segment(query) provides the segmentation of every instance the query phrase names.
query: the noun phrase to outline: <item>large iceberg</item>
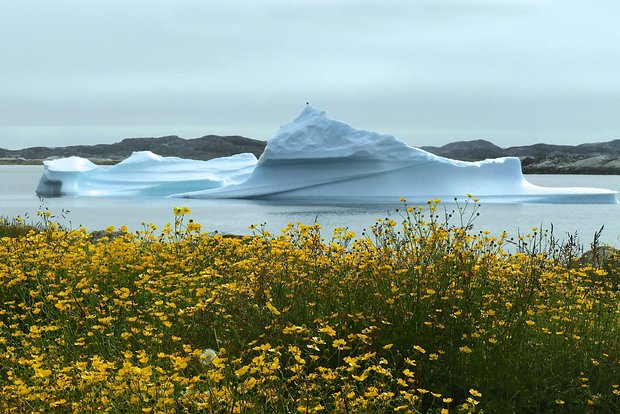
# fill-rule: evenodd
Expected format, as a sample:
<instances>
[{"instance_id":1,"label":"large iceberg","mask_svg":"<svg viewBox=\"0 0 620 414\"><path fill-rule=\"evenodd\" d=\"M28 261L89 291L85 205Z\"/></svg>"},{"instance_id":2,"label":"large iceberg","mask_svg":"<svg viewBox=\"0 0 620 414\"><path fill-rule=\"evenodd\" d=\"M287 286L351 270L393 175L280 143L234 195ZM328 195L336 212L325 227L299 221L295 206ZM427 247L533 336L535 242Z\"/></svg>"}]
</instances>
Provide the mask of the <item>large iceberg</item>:
<instances>
[{"instance_id":1,"label":"large iceberg","mask_svg":"<svg viewBox=\"0 0 620 414\"><path fill-rule=\"evenodd\" d=\"M78 157L71 157L44 161L44 172L35 191L41 196L166 196L181 192L211 189L242 182L246 180L255 167L257 160L253 154L246 153L204 161L190 160L174 157L162 157L149 151L133 152L130 157L115 165L108 168L98 166L86 159Z\"/></svg>"},{"instance_id":2,"label":"large iceberg","mask_svg":"<svg viewBox=\"0 0 620 414\"><path fill-rule=\"evenodd\" d=\"M345 123L329 119L324 112L307 105L300 115L291 122L282 126L268 143L258 162L253 154L242 154L205 161L186 160L174 157L161 157L150 152L138 152L115 166L108 168L100 167L83 158L72 157L45 162L45 168L36 192L42 196L106 196L129 195L164 196L213 199L250 198L309 203L394 203L402 196L413 202L425 202L430 199L464 198L466 194L473 194L483 202L533 203L617 203L615 191L592 188L550 188L533 185L523 177L519 158L509 157L473 162L466 162L447 159L410 146L392 136L356 129Z\"/></svg>"},{"instance_id":3,"label":"large iceberg","mask_svg":"<svg viewBox=\"0 0 620 414\"><path fill-rule=\"evenodd\" d=\"M177 195L192 198L253 198L309 202L337 202L352 203L393 202L403 196L414 202L424 202L430 199L441 198L447 199L462 198L467 194L473 194L483 202L536 203L617 203L616 191L592 188L550 188L533 185L524 178L519 158L507 157L474 162L457 161L438 156L408 145L392 136L356 129L345 123L329 119L324 112L307 105L300 115L290 123L283 125L268 143L254 170L247 180L238 184Z\"/></svg>"}]
</instances>

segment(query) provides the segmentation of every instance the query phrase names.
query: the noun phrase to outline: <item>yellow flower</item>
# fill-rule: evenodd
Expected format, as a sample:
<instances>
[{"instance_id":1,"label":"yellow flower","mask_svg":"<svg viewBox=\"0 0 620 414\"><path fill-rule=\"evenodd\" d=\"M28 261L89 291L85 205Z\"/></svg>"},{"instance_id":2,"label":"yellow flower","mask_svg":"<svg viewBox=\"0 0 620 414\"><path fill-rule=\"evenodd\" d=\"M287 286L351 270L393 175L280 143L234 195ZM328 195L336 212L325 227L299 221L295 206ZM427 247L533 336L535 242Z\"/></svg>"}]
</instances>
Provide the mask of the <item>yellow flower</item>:
<instances>
[{"instance_id":1,"label":"yellow flower","mask_svg":"<svg viewBox=\"0 0 620 414\"><path fill-rule=\"evenodd\" d=\"M477 397L482 397L482 394L478 391L474 389L469 389L469 392L472 396Z\"/></svg>"},{"instance_id":2,"label":"yellow flower","mask_svg":"<svg viewBox=\"0 0 620 414\"><path fill-rule=\"evenodd\" d=\"M300 326L298 326L290 325L286 327L281 331L285 334L292 334L300 332L302 332L306 329Z\"/></svg>"},{"instance_id":3,"label":"yellow flower","mask_svg":"<svg viewBox=\"0 0 620 414\"><path fill-rule=\"evenodd\" d=\"M366 371L365 371L360 375L352 375L352 378L356 380L357 381L363 381L368 378L368 375Z\"/></svg>"},{"instance_id":4,"label":"yellow flower","mask_svg":"<svg viewBox=\"0 0 620 414\"><path fill-rule=\"evenodd\" d=\"M271 301L270 301L266 303L266 307L268 308L271 313L277 316L281 314L281 312L273 305Z\"/></svg>"},{"instance_id":5,"label":"yellow flower","mask_svg":"<svg viewBox=\"0 0 620 414\"><path fill-rule=\"evenodd\" d=\"M239 377L243 376L244 375L248 372L249 368L248 366L244 366L236 370L235 371L235 375Z\"/></svg>"},{"instance_id":6,"label":"yellow flower","mask_svg":"<svg viewBox=\"0 0 620 414\"><path fill-rule=\"evenodd\" d=\"M50 406L53 408L63 405L67 403L67 400L65 399L60 399L60 400L50 403Z\"/></svg>"},{"instance_id":7,"label":"yellow flower","mask_svg":"<svg viewBox=\"0 0 620 414\"><path fill-rule=\"evenodd\" d=\"M472 349L467 346L463 346L458 348L461 353L465 353L468 354L472 352Z\"/></svg>"},{"instance_id":8,"label":"yellow flower","mask_svg":"<svg viewBox=\"0 0 620 414\"><path fill-rule=\"evenodd\" d=\"M474 406L479 404L479 401L476 400L470 397L469 397L465 400L468 402L473 405L474 405Z\"/></svg>"},{"instance_id":9,"label":"yellow flower","mask_svg":"<svg viewBox=\"0 0 620 414\"><path fill-rule=\"evenodd\" d=\"M344 348L346 345L346 341L342 339L337 339L333 341L332 346L340 350L344 349Z\"/></svg>"},{"instance_id":10,"label":"yellow flower","mask_svg":"<svg viewBox=\"0 0 620 414\"><path fill-rule=\"evenodd\" d=\"M368 398L372 398L377 396L378 394L378 389L375 387L369 387L365 393L364 395Z\"/></svg>"},{"instance_id":11,"label":"yellow flower","mask_svg":"<svg viewBox=\"0 0 620 414\"><path fill-rule=\"evenodd\" d=\"M35 376L41 378L46 378L50 376L51 376L52 372L51 370L45 369L35 368Z\"/></svg>"},{"instance_id":12,"label":"yellow flower","mask_svg":"<svg viewBox=\"0 0 620 414\"><path fill-rule=\"evenodd\" d=\"M328 325L327 325L324 327L319 329L319 332L323 333L327 333L328 335L333 337L334 336L336 335L336 331Z\"/></svg>"},{"instance_id":13,"label":"yellow flower","mask_svg":"<svg viewBox=\"0 0 620 414\"><path fill-rule=\"evenodd\" d=\"M174 215L177 217L191 213L191 211L189 208L185 207L180 207L182 208L176 207L173 210Z\"/></svg>"}]
</instances>

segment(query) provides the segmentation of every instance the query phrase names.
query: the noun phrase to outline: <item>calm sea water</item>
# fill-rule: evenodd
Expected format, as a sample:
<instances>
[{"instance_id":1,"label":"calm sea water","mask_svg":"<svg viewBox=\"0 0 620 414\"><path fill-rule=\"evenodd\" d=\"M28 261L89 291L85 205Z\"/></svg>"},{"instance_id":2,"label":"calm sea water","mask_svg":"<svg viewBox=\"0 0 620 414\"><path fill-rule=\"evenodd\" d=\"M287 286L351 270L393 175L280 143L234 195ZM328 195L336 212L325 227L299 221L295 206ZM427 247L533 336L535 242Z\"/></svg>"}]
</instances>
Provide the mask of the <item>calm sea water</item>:
<instances>
[{"instance_id":1,"label":"calm sea water","mask_svg":"<svg viewBox=\"0 0 620 414\"><path fill-rule=\"evenodd\" d=\"M90 230L102 229L110 225L126 225L133 230L141 229L144 222L162 226L173 219L172 208L179 206L188 206L192 211L191 218L200 223L205 230L237 234L250 234L249 225L265 223L268 230L276 232L290 222L300 222L308 224L319 221L328 236L335 227L347 227L359 234L363 229L367 229L380 217L390 217L398 221L399 216L395 211L400 205L366 205L343 206L318 205L306 206L260 201L238 200L199 200L143 198L80 198L67 197L44 199L43 203L63 225L83 226ZM499 204L486 204L481 207L479 216L474 222L476 230L487 230L498 235L503 229L512 235L529 231L531 227L548 228L553 224L555 236L561 237L577 232L583 244L591 242L593 233L605 225L602 240L616 246L620 245L620 205ZM28 214L32 220L37 220L37 211L41 209L41 202L35 194L36 185L43 170L43 166L0 166L0 215L6 217ZM539 185L564 187L569 186L600 187L620 191L620 176L534 175L527 175L528 180ZM64 209L69 211L63 220L60 216ZM454 206L446 202L445 207L451 211Z\"/></svg>"}]
</instances>

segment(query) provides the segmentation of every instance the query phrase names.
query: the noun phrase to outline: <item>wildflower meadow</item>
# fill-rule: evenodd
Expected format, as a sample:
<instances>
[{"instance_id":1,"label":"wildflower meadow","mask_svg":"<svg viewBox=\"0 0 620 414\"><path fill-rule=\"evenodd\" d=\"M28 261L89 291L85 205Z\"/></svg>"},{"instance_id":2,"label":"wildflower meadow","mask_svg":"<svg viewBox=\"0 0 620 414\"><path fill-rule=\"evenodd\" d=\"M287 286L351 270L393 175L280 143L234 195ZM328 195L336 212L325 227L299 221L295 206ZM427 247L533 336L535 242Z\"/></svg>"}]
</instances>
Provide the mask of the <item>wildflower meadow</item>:
<instances>
[{"instance_id":1,"label":"wildflower meadow","mask_svg":"<svg viewBox=\"0 0 620 414\"><path fill-rule=\"evenodd\" d=\"M24 228L22 223L4 221L0 229L0 411L4 413L390 413L620 413L620 260L614 249L595 246L588 254L578 253L574 244L556 243L545 231L533 228L529 234L496 236L471 229L479 206L472 197L449 212L435 200L420 208L404 205L395 218L380 219L366 233L357 235L342 228L329 235L321 234L320 225L291 224L276 235L257 225L252 236L229 236L203 232L186 207L174 209L174 220L162 230L148 224L139 232L110 228L97 237L83 229L63 229L43 213L43 225Z\"/></svg>"}]
</instances>

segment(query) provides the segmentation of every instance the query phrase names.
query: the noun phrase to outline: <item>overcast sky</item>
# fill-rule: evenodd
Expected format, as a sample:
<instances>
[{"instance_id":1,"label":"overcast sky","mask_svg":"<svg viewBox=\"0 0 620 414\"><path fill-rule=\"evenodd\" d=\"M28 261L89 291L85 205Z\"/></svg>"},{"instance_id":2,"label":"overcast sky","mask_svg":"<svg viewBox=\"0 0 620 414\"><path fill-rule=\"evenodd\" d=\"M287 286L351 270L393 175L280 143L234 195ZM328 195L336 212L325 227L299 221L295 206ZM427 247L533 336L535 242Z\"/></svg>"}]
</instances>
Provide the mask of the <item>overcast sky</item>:
<instances>
[{"instance_id":1,"label":"overcast sky","mask_svg":"<svg viewBox=\"0 0 620 414\"><path fill-rule=\"evenodd\" d=\"M0 0L0 147L57 146L116 142L126 137L176 135L188 138L210 134L239 135L268 140L282 123L288 122L302 110L306 101L353 126L392 134L413 145L441 145L455 140L487 139L503 147L541 142L572 144L620 139L620 1L614 0L415 0L390 1L316 0L159 0Z\"/></svg>"}]
</instances>

